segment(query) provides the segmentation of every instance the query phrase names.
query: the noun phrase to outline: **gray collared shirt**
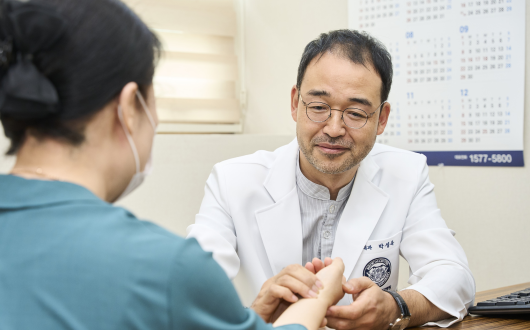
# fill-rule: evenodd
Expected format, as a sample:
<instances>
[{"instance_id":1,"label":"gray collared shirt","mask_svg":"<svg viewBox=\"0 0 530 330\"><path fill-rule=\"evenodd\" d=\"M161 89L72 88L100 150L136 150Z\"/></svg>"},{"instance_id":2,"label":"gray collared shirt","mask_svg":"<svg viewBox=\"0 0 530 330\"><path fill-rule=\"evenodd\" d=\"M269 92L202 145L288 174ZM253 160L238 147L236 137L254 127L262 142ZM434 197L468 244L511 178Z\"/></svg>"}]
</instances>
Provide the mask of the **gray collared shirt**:
<instances>
[{"instance_id":1,"label":"gray collared shirt","mask_svg":"<svg viewBox=\"0 0 530 330\"><path fill-rule=\"evenodd\" d=\"M301 171L298 156L296 168L296 179L301 215L303 242L302 266L316 257L322 260L327 257L331 257L336 231L342 214L351 192L355 178L340 190L336 200L330 200L330 194L328 188L317 184L306 178Z\"/></svg>"}]
</instances>

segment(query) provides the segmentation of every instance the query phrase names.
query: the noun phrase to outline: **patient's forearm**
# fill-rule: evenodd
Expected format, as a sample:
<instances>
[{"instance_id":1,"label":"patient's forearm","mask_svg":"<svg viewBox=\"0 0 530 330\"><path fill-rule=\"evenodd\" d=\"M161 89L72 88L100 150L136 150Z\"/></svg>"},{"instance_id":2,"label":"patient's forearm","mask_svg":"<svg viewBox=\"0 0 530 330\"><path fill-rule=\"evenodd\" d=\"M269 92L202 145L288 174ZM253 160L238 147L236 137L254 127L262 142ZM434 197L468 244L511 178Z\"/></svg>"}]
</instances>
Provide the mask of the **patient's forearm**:
<instances>
[{"instance_id":1,"label":"patient's forearm","mask_svg":"<svg viewBox=\"0 0 530 330\"><path fill-rule=\"evenodd\" d=\"M300 324L304 326L309 330L315 330L319 328L330 304L324 299L320 298L312 298L302 299L288 307L286 311L280 316L274 324L275 327L291 324Z\"/></svg>"},{"instance_id":2,"label":"patient's forearm","mask_svg":"<svg viewBox=\"0 0 530 330\"><path fill-rule=\"evenodd\" d=\"M343 275L345 266L341 258L335 258L333 261L326 259L328 266L318 272L317 276L323 285L316 298L311 298L301 299L287 308L274 324L275 327L290 324L299 324L304 326L309 330L315 330L324 325L323 320L329 307L339 301L344 295L342 284L346 282Z\"/></svg>"}]
</instances>

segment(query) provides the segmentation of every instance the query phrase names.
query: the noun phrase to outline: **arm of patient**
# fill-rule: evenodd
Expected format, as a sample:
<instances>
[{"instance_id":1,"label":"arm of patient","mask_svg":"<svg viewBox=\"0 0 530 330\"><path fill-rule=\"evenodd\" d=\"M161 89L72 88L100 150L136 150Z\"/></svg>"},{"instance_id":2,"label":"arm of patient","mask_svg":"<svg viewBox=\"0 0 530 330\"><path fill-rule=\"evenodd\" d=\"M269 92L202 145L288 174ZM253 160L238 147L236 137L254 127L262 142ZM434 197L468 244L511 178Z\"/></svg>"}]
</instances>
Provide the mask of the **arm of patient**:
<instances>
[{"instance_id":1,"label":"arm of patient","mask_svg":"<svg viewBox=\"0 0 530 330\"><path fill-rule=\"evenodd\" d=\"M308 330L317 329L321 326L327 310L331 306L337 303L344 295L342 284L346 281L343 276L344 268L344 264L340 258L336 258L329 266L321 270L317 275L318 279L323 283L323 287L319 292L318 297L306 299L302 299L288 307L286 311L280 316L274 324L275 327L294 323L304 325Z\"/></svg>"}]
</instances>

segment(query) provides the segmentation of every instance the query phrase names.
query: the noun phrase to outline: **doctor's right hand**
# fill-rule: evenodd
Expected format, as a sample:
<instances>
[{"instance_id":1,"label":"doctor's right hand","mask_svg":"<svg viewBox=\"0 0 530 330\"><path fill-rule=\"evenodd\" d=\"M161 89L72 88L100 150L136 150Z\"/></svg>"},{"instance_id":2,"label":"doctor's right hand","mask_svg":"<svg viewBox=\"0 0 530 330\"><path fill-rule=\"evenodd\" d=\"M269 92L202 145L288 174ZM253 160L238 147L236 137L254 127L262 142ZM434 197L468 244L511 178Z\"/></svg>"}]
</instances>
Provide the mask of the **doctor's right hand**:
<instances>
[{"instance_id":1,"label":"doctor's right hand","mask_svg":"<svg viewBox=\"0 0 530 330\"><path fill-rule=\"evenodd\" d=\"M283 310L287 308L289 304L298 301L297 294L305 298L313 298L317 297L319 290L323 288L323 284L316 275L301 265L294 264L286 267L279 273L265 282L262 287L257 297L253 303L251 308L267 322L274 322L273 318L279 316ZM283 309L281 312L277 309Z\"/></svg>"}]
</instances>

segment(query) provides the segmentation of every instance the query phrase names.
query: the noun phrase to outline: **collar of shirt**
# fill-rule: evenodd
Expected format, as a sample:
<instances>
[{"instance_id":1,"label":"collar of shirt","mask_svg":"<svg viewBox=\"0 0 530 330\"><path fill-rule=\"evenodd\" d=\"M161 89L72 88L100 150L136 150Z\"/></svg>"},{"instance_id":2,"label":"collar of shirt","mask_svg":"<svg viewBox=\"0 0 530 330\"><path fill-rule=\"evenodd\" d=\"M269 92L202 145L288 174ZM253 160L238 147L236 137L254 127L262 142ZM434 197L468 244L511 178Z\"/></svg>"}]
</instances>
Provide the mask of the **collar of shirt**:
<instances>
[{"instance_id":1,"label":"collar of shirt","mask_svg":"<svg viewBox=\"0 0 530 330\"><path fill-rule=\"evenodd\" d=\"M299 161L300 155L300 151L298 154L296 168L296 182L297 186L301 189L304 194L315 199L324 200L330 200L330 196L329 189L321 185L315 183L306 178L304 174L301 171ZM355 180L356 174L353 179L345 186L339 190L336 201L338 202L342 201L347 198L350 194Z\"/></svg>"},{"instance_id":2,"label":"collar of shirt","mask_svg":"<svg viewBox=\"0 0 530 330\"><path fill-rule=\"evenodd\" d=\"M51 204L83 200L89 201L104 202L87 189L79 185L67 182L26 179L18 176L10 175L0 175L0 209L13 209L34 207Z\"/></svg>"}]
</instances>

